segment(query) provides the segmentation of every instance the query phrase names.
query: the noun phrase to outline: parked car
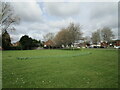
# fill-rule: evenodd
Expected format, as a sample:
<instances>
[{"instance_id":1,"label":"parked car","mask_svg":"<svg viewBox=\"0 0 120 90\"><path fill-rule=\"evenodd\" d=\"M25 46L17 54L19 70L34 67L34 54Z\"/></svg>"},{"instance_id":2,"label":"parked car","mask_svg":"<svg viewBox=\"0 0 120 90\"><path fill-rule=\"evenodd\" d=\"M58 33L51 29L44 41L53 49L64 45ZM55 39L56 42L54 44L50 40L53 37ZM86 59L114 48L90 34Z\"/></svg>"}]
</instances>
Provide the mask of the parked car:
<instances>
[{"instance_id":1,"label":"parked car","mask_svg":"<svg viewBox=\"0 0 120 90\"><path fill-rule=\"evenodd\" d=\"M120 49L120 46L114 46L115 49Z\"/></svg>"},{"instance_id":2,"label":"parked car","mask_svg":"<svg viewBox=\"0 0 120 90\"><path fill-rule=\"evenodd\" d=\"M104 46L100 46L100 48L107 48Z\"/></svg>"}]
</instances>

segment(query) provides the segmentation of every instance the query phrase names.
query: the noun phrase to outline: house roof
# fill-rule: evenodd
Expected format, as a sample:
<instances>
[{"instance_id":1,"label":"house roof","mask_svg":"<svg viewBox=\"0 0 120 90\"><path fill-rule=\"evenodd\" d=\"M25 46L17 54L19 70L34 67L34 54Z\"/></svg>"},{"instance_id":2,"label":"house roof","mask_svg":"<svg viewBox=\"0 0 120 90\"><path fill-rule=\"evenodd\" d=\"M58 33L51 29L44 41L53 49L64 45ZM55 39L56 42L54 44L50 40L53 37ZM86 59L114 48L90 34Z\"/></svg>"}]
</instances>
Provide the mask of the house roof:
<instances>
[{"instance_id":1,"label":"house roof","mask_svg":"<svg viewBox=\"0 0 120 90\"><path fill-rule=\"evenodd\" d=\"M20 42L16 42L16 43L11 44L14 46L19 46L20 44Z\"/></svg>"},{"instance_id":2,"label":"house roof","mask_svg":"<svg viewBox=\"0 0 120 90\"><path fill-rule=\"evenodd\" d=\"M54 46L55 45L53 41L51 40L49 40L45 42L44 45L49 46Z\"/></svg>"}]
</instances>

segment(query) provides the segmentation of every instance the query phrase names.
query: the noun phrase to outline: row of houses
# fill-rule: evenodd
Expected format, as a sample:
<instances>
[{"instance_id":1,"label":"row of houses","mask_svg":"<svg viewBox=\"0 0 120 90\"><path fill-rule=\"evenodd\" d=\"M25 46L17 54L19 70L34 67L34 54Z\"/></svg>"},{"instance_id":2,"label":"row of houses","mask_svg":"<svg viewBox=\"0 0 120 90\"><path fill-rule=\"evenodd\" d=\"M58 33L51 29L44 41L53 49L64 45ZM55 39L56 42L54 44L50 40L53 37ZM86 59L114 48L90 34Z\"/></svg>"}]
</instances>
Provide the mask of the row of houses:
<instances>
[{"instance_id":1,"label":"row of houses","mask_svg":"<svg viewBox=\"0 0 120 90\"><path fill-rule=\"evenodd\" d=\"M84 48L90 47L88 48L95 47L99 47L104 48L109 47L120 46L120 39L115 39L117 40L113 40L110 42L102 42L98 44L95 44L87 43L83 41L84 42L75 43L72 45L70 46L73 47L86 47ZM44 48L52 48L56 45L55 44L52 40L49 40L44 43ZM65 47L63 44L61 47ZM66 47L68 47L67 45Z\"/></svg>"},{"instance_id":2,"label":"row of houses","mask_svg":"<svg viewBox=\"0 0 120 90\"><path fill-rule=\"evenodd\" d=\"M71 46L71 47L75 47L82 48L80 47L85 48L99 47L104 47L102 48L109 47L113 47L120 46L120 39L118 39L114 40L116 39L112 40L112 41L108 43L109 42L102 42L98 44L92 44L84 42L84 41L79 43L75 43L72 45ZM43 43L43 45L44 48L59 48L61 47L56 47L54 42L51 40L49 40ZM12 46L16 46L15 47L20 45L20 43L18 42L14 43L13 42ZM68 47L70 47L68 45L66 46L62 45L61 48ZM2 50L2 48L0 45L0 50Z\"/></svg>"},{"instance_id":3,"label":"row of houses","mask_svg":"<svg viewBox=\"0 0 120 90\"><path fill-rule=\"evenodd\" d=\"M116 39L115 41L114 39L112 43L116 46L120 46L120 39Z\"/></svg>"}]
</instances>

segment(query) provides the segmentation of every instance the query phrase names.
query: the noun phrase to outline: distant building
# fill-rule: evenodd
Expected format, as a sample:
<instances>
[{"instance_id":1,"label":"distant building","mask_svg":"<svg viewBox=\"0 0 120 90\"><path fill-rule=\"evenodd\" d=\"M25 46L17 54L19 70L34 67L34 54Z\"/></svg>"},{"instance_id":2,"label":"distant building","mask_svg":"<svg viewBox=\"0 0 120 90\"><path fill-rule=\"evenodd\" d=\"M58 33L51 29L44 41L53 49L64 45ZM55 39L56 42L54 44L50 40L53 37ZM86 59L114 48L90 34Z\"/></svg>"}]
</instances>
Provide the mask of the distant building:
<instances>
[{"instance_id":1,"label":"distant building","mask_svg":"<svg viewBox=\"0 0 120 90\"><path fill-rule=\"evenodd\" d=\"M49 41L44 42L44 48L51 48L55 46L55 43L51 40L47 40Z\"/></svg>"},{"instance_id":2,"label":"distant building","mask_svg":"<svg viewBox=\"0 0 120 90\"><path fill-rule=\"evenodd\" d=\"M20 42L15 42L17 43L13 43L12 46L20 46Z\"/></svg>"},{"instance_id":3,"label":"distant building","mask_svg":"<svg viewBox=\"0 0 120 90\"><path fill-rule=\"evenodd\" d=\"M101 42L101 47L108 47L109 44L106 42Z\"/></svg>"},{"instance_id":4,"label":"distant building","mask_svg":"<svg viewBox=\"0 0 120 90\"><path fill-rule=\"evenodd\" d=\"M115 39L117 40L113 40L113 42L112 42L114 46L120 46L120 39Z\"/></svg>"},{"instance_id":5,"label":"distant building","mask_svg":"<svg viewBox=\"0 0 120 90\"><path fill-rule=\"evenodd\" d=\"M75 48L76 47L86 47L87 45L84 38L82 38L73 44Z\"/></svg>"}]
</instances>

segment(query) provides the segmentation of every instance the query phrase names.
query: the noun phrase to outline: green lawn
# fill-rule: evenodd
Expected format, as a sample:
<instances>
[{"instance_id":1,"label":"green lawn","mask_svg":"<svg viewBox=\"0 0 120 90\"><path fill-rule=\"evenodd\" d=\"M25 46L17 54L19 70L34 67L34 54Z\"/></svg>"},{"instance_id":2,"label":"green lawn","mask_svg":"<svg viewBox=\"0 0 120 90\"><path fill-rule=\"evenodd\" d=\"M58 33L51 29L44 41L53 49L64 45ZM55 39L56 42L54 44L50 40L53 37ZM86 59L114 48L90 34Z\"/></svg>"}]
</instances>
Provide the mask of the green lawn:
<instances>
[{"instance_id":1,"label":"green lawn","mask_svg":"<svg viewBox=\"0 0 120 90\"><path fill-rule=\"evenodd\" d=\"M2 51L0 51L0 89L2 89Z\"/></svg>"},{"instance_id":2,"label":"green lawn","mask_svg":"<svg viewBox=\"0 0 120 90\"><path fill-rule=\"evenodd\" d=\"M96 49L84 49L80 50L36 50L16 51L3 51L3 62L2 66L3 72L2 82L3 88L117 88L118 86L118 50L97 49Z\"/></svg>"}]
</instances>

